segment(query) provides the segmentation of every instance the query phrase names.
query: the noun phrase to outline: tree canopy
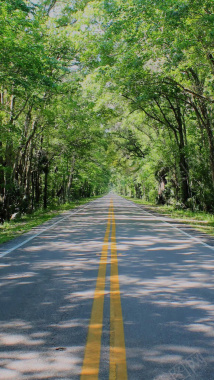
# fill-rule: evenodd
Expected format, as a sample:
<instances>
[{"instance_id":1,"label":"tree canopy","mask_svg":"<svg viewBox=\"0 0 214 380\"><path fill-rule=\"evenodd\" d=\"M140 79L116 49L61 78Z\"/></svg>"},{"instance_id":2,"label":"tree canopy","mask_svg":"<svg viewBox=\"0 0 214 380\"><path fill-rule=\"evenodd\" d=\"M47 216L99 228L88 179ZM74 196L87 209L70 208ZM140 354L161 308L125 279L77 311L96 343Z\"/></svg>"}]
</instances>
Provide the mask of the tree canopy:
<instances>
[{"instance_id":1,"label":"tree canopy","mask_svg":"<svg viewBox=\"0 0 214 380\"><path fill-rule=\"evenodd\" d=\"M214 1L184 0L149 1L145 0L109 0L93 1L39 0L35 2L27 0L2 0L0 6L0 215L2 221L9 219L14 212L31 212L37 208L81 197L104 193L112 185L120 193L163 203L172 203L180 206L213 211L214 191L214 48Z\"/></svg>"}]
</instances>

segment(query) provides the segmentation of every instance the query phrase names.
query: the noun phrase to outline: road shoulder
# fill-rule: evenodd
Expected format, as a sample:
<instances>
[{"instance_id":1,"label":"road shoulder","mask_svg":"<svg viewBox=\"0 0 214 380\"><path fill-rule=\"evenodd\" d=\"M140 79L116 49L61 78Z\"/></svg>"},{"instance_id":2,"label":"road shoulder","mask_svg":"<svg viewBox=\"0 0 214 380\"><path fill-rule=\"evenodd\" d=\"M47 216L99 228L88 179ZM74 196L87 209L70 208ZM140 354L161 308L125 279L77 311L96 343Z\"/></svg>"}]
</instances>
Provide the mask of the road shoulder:
<instances>
[{"instance_id":1,"label":"road shoulder","mask_svg":"<svg viewBox=\"0 0 214 380\"><path fill-rule=\"evenodd\" d=\"M138 206L142 211L147 212L161 220L172 225L174 227L179 229L195 238L199 239L204 243L211 246L212 247L214 247L214 236L208 233L203 232L194 227L194 226L179 218L172 217L170 216L157 211L147 205L145 205L141 203L139 203L139 201L132 198L124 197L124 198Z\"/></svg>"}]
</instances>

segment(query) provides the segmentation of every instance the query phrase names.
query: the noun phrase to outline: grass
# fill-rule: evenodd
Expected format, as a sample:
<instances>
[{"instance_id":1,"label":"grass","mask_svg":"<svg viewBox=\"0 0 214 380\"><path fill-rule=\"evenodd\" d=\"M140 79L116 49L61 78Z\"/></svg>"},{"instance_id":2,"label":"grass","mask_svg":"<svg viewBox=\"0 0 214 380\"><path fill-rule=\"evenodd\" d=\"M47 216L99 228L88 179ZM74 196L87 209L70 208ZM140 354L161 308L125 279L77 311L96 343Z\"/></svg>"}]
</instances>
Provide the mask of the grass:
<instances>
[{"instance_id":1,"label":"grass","mask_svg":"<svg viewBox=\"0 0 214 380\"><path fill-rule=\"evenodd\" d=\"M64 212L64 211L72 209L79 205L82 205L86 203L99 197L98 195L97 197L87 198L82 199L75 202L69 203L62 205L57 206L53 208L45 210L38 210L33 213L28 215L24 215L20 218L13 221L7 222L0 226L0 244L4 243L24 233L29 231L33 228ZM187 224L193 227L197 230L204 233L214 236L214 215L212 214L200 211L194 212L190 210L185 210L177 209L173 206L161 205L155 205L140 199L136 199L128 197L124 197L138 204L141 204L158 213L175 219L179 222Z\"/></svg>"},{"instance_id":2,"label":"grass","mask_svg":"<svg viewBox=\"0 0 214 380\"><path fill-rule=\"evenodd\" d=\"M214 236L214 214L208 213L201 211L192 211L188 209L185 210L181 209L177 209L173 206L169 205L156 205L148 202L141 199L137 199L128 197L125 198L134 202L134 203L141 204L147 207L151 210L163 215L170 217L178 221L191 226L195 229L201 232Z\"/></svg>"},{"instance_id":3,"label":"grass","mask_svg":"<svg viewBox=\"0 0 214 380\"><path fill-rule=\"evenodd\" d=\"M20 219L13 220L6 222L2 225L0 225L0 244L4 243L22 234L31 230L32 228L37 226L62 213L67 210L71 210L77 206L82 205L86 203L100 197L99 196L95 197L81 199L75 202L67 203L63 205L56 206L52 208L48 208L47 210L42 210L40 209L31 214L26 214L19 218Z\"/></svg>"}]
</instances>

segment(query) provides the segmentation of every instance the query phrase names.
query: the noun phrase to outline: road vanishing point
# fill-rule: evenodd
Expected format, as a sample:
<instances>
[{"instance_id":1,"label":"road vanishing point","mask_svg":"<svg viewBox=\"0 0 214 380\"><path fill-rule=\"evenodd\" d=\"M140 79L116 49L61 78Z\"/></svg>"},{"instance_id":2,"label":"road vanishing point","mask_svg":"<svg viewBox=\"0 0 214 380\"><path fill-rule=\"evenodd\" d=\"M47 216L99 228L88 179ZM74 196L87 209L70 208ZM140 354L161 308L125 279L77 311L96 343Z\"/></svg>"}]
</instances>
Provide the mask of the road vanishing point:
<instances>
[{"instance_id":1,"label":"road vanishing point","mask_svg":"<svg viewBox=\"0 0 214 380\"><path fill-rule=\"evenodd\" d=\"M214 380L214 249L160 218L149 213L143 208L111 192L105 196L51 220L30 232L0 247L0 380L38 380L43 379L88 380Z\"/></svg>"}]
</instances>

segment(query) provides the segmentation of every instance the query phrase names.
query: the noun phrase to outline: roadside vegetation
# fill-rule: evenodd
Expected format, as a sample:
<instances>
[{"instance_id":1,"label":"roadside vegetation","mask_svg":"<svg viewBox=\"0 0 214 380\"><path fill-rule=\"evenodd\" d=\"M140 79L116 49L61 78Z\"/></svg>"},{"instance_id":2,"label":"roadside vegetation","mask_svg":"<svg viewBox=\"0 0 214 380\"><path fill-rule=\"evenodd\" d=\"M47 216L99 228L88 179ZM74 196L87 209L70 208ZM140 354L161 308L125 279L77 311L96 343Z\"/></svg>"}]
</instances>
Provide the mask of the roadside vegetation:
<instances>
[{"instance_id":1,"label":"roadside vegetation","mask_svg":"<svg viewBox=\"0 0 214 380\"><path fill-rule=\"evenodd\" d=\"M68 211L78 206L84 205L86 203L98 198L98 197L85 198L74 202L68 203L50 208L45 210L44 209L40 209L31 214L26 214L13 220L4 223L0 225L0 244L4 243L14 238L19 236L24 233L29 231L33 228L38 226L42 224L56 216L63 213L64 211Z\"/></svg>"},{"instance_id":2,"label":"roadside vegetation","mask_svg":"<svg viewBox=\"0 0 214 380\"><path fill-rule=\"evenodd\" d=\"M157 203L153 203L147 202L143 200L129 197L124 197L127 199L137 204L144 206L147 211L155 212L159 215L161 215L175 219L179 223L187 224L199 231L210 235L214 237L214 216L212 213L208 213L203 211L193 211L189 209L178 209L171 205L158 205Z\"/></svg>"},{"instance_id":3,"label":"roadside vegetation","mask_svg":"<svg viewBox=\"0 0 214 380\"><path fill-rule=\"evenodd\" d=\"M8 223L14 214L29 215L59 206L87 197L104 193L110 186L120 194L140 199L153 204L166 205L166 210L179 209L182 214L194 212L199 216L201 212L214 213L214 25L214 1L184 0L167 0L163 2L154 0L73 0L69 2L64 0L2 0L0 5L0 223Z\"/></svg>"}]
</instances>

